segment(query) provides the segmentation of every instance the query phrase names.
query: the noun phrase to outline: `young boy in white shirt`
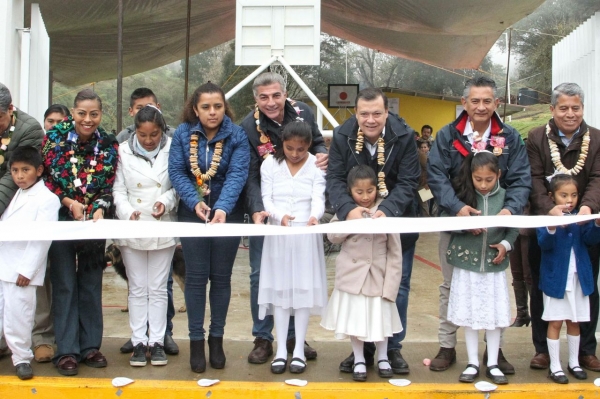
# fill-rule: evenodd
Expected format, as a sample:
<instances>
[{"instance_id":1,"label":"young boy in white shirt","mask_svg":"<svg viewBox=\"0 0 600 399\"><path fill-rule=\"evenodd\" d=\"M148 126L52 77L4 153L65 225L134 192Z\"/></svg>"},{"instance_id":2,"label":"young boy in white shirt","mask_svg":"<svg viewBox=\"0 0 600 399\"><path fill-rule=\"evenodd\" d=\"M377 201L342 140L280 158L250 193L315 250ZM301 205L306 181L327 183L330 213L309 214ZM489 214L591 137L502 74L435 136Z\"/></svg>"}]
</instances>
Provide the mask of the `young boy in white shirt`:
<instances>
[{"instance_id":1,"label":"young boy in white shirt","mask_svg":"<svg viewBox=\"0 0 600 399\"><path fill-rule=\"evenodd\" d=\"M23 380L33 378L33 373L30 363L33 356L31 349L31 333L33 328L36 303L36 287L43 284L46 268L47 256L51 241L15 241L11 242L0 242L0 334L3 330L9 348L12 352L12 360L18 377ZM33 147L17 147L12 154L9 165L9 169L13 180L19 189L2 215L0 221L57 221L60 205L59 198L46 187L41 177L43 171L42 158L39 150Z\"/></svg>"}]
</instances>

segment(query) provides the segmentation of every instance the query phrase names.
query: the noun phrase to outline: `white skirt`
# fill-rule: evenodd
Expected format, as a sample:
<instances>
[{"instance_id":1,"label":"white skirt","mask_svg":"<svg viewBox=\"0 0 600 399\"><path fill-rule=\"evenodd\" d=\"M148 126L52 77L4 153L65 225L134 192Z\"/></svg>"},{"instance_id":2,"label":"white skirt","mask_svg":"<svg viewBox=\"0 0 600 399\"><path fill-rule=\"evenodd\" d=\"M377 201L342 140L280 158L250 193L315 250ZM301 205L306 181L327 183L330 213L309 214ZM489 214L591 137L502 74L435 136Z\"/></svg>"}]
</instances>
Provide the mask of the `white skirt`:
<instances>
[{"instance_id":1,"label":"white skirt","mask_svg":"<svg viewBox=\"0 0 600 399\"><path fill-rule=\"evenodd\" d=\"M508 327L511 323L510 303L507 284L507 280L505 271L498 272L480 273L454 267L451 285L448 309L448 320L457 326L470 327L476 330L487 329L491 330L500 327Z\"/></svg>"},{"instance_id":2,"label":"white skirt","mask_svg":"<svg viewBox=\"0 0 600 399\"><path fill-rule=\"evenodd\" d=\"M544 311L542 317L543 320L548 321L569 320L577 323L590 321L590 307L589 298L583 294L577 273L574 274L573 290L569 291L565 291L564 298L560 299L548 296L543 293Z\"/></svg>"},{"instance_id":3,"label":"white skirt","mask_svg":"<svg viewBox=\"0 0 600 399\"><path fill-rule=\"evenodd\" d=\"M351 335L362 341L373 342L383 341L386 337L390 337L395 333L399 333L403 330L396 304L380 297L371 297L360 294L356 295L334 289L322 319L321 326L335 332L336 339L344 339Z\"/></svg>"}]
</instances>

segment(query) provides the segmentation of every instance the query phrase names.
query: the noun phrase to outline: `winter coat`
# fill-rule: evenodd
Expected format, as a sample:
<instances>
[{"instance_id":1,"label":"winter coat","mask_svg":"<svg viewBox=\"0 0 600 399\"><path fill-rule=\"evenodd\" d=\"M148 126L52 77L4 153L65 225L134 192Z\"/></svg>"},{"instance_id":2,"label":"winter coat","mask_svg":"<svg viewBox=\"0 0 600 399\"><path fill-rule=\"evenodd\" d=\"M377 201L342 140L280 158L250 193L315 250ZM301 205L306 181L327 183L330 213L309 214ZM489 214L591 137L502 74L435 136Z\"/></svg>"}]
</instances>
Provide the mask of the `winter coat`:
<instances>
[{"instance_id":1,"label":"winter coat","mask_svg":"<svg viewBox=\"0 0 600 399\"><path fill-rule=\"evenodd\" d=\"M285 104L284 119L281 125L276 123L259 111L259 120L262 131L269 137L274 148L278 148L282 145L281 134L285 125L300 118L310 125L312 130L312 142L309 150L313 155L319 153L327 153L327 149L324 143L322 135L318 128L311 108L305 103L288 99ZM260 134L257 129L256 121L253 110L244 119L241 124L248 137L250 148L250 167L244 193L246 212L251 215L257 212L264 211L264 206L262 202L260 168L263 161L263 157L259 155L258 147L264 143L260 143Z\"/></svg>"},{"instance_id":2,"label":"winter coat","mask_svg":"<svg viewBox=\"0 0 600 399\"><path fill-rule=\"evenodd\" d=\"M505 270L509 265L509 258L507 255L499 265L492 263L498 252L488 246L499 243L503 240L507 241L512 247L518 235L518 229L501 227L493 227L486 230L478 235L474 235L467 231L453 232L452 233L446 256L448 263L455 267L475 272L497 272ZM477 209L481 211L481 216L495 215L503 209L506 199L506 192L497 183L495 189L491 192L484 196L477 192Z\"/></svg>"},{"instance_id":3,"label":"winter coat","mask_svg":"<svg viewBox=\"0 0 600 399\"><path fill-rule=\"evenodd\" d=\"M171 184L168 173L168 162L171 143L170 137L162 136L166 139L152 164L146 159L135 152L130 140L123 142L119 147L119 161L116 178L113 188L113 194L117 217L121 220L129 220L134 211L142 212L138 220L147 221L157 221L152 215L154 203L159 202L165 205L165 212L159 221L176 221L176 215L174 211L177 204L177 196ZM176 244L175 238L147 238L114 240L117 245L124 246L139 250L156 250L166 248Z\"/></svg>"},{"instance_id":4,"label":"winter coat","mask_svg":"<svg viewBox=\"0 0 600 399\"><path fill-rule=\"evenodd\" d=\"M12 153L17 147L26 146L32 146L40 150L45 133L42 128L35 118L20 110L15 110L14 113L16 119L14 132L12 133L10 142L7 146L7 148L3 155L4 161L0 166L0 214L2 214L10 202L12 198L18 189L18 187L13 181L11 174L7 173L8 169L8 164Z\"/></svg>"},{"instance_id":5,"label":"winter coat","mask_svg":"<svg viewBox=\"0 0 600 399\"><path fill-rule=\"evenodd\" d=\"M334 244L342 244L340 252L336 259L335 288L340 291L374 297L382 297L388 301L395 302L397 297L402 275L402 248L398 234L356 234L328 233L327 238ZM370 212L375 213L381 200L371 208ZM331 222L339 221L335 215Z\"/></svg>"},{"instance_id":6,"label":"winter coat","mask_svg":"<svg viewBox=\"0 0 600 399\"><path fill-rule=\"evenodd\" d=\"M600 209L600 130L590 127L583 121L580 127L580 132L566 148L558 134L558 130L552 119L549 123L551 128L550 139L557 144L563 165L569 169L575 166L579 157L584 132L589 129L590 134L589 151L582 170L574 178L578 182L579 200L579 206L589 206L593 213L598 213ZM545 125L532 129L528 136L527 149L531 166L532 186L530 198L532 215L546 215L555 205L548 195L549 189L549 183L546 178L554 173L555 167L551 159Z\"/></svg>"},{"instance_id":7,"label":"winter coat","mask_svg":"<svg viewBox=\"0 0 600 399\"><path fill-rule=\"evenodd\" d=\"M468 117L465 110L453 123L445 126L438 132L428 158L428 184L441 211L453 216L457 214L465 205L456 195L451 182L458 174L465 157L471 152L471 146L466 136L463 136ZM491 119L491 136L503 137L505 141L505 147L498 159L501 172L500 184L506 191L505 205L500 209L507 209L514 215L520 215L527 203L531 185L531 179L529 161L524 143L516 129L502 123L498 115L494 113ZM492 151L493 147L488 143L487 149Z\"/></svg>"},{"instance_id":8,"label":"winter coat","mask_svg":"<svg viewBox=\"0 0 600 399\"><path fill-rule=\"evenodd\" d=\"M215 176L207 182L211 192L202 199L214 211L219 209L225 212L228 216L234 213L238 215L243 212L240 196L248 175L248 169L250 158L250 152L246 135L242 128L234 124L229 117L225 116L221 126L215 137L208 141L199 121L193 125L185 122L178 126L173 138L168 163L169 176L172 184L184 205L190 212L194 212L194 208L201 200L196 189L196 180L191 170L190 159L190 138L193 132L198 134L198 164L204 174L210 167L216 143L224 139L220 163Z\"/></svg>"},{"instance_id":9,"label":"winter coat","mask_svg":"<svg viewBox=\"0 0 600 399\"><path fill-rule=\"evenodd\" d=\"M414 130L407 125L404 119L389 112L386 123L384 136L385 164L383 168L385 175L385 181L389 194L381 203L379 208L387 217L416 216L416 190L421 172L416 144L414 137ZM358 127L356 116L353 116L340 126L335 128L330 148L328 166L326 178L328 198L335 210L337 217L341 220L345 220L348 213L357 206L351 196L347 188L346 179L351 169L357 165L370 165L377 175L380 168L377 164L377 152L373 157L364 145L362 153L356 154L355 149ZM418 234L402 234L402 246L404 250L412 247L418 238Z\"/></svg>"}]
</instances>

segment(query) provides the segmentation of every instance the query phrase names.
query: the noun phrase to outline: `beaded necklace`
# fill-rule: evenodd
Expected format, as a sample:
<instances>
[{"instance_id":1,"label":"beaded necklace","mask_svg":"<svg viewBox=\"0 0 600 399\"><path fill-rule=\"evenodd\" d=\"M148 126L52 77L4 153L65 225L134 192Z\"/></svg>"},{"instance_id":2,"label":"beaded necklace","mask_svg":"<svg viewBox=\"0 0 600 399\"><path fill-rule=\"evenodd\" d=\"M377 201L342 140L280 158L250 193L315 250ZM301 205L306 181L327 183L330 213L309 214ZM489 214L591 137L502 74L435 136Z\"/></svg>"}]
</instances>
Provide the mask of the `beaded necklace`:
<instances>
[{"instance_id":1,"label":"beaded necklace","mask_svg":"<svg viewBox=\"0 0 600 399\"><path fill-rule=\"evenodd\" d=\"M0 165L4 164L5 158L4 154L7 149L8 145L10 144L12 135L15 129L16 119L14 112L11 119L11 123L8 129L2 133L2 135L0 147Z\"/></svg>"},{"instance_id":2,"label":"beaded necklace","mask_svg":"<svg viewBox=\"0 0 600 399\"><path fill-rule=\"evenodd\" d=\"M381 168L377 175L378 179L378 188L379 194L381 198L386 198L389 193L385 181L385 174L383 171L385 164L385 152L384 145L385 145L383 137L380 136L377 141L377 165ZM364 141L364 134L359 126L357 133L357 141L355 147L355 152L358 154L363 151Z\"/></svg>"},{"instance_id":3,"label":"beaded necklace","mask_svg":"<svg viewBox=\"0 0 600 399\"><path fill-rule=\"evenodd\" d=\"M588 128L582 138L581 151L578 158L576 165L571 169L567 169L562 162L560 157L560 153L557 145L554 141L550 139L549 135L551 131L551 127L548 123L546 126L546 133L548 142L550 149L551 158L557 172L564 174L575 176L581 171L585 163L588 154L589 148L590 137Z\"/></svg>"}]
</instances>

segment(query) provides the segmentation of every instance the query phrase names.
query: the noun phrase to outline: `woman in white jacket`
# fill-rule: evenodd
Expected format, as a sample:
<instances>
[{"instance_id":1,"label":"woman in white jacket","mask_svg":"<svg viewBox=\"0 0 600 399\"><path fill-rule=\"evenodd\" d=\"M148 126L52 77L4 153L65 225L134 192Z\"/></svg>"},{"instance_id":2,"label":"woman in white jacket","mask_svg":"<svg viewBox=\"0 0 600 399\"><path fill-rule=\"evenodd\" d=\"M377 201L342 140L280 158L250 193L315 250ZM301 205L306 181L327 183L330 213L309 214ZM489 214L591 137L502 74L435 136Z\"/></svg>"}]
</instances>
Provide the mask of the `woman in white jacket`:
<instances>
[{"instance_id":1,"label":"woman in white jacket","mask_svg":"<svg viewBox=\"0 0 600 399\"><path fill-rule=\"evenodd\" d=\"M160 110L152 105L148 105L137 113L135 120L136 131L130 138L119 146L119 162L113 192L117 215L120 220L175 221L176 194L170 183L168 172L168 162L171 139L165 135L167 128ZM151 351L151 365L167 365L167 360L164 350L164 337L166 326L167 298L167 280L176 244L175 238L143 238L114 240L120 247L127 274L129 285L128 305L134 350L130 359L130 366L146 366L146 352ZM150 336L145 336L148 325Z\"/></svg>"}]
</instances>

